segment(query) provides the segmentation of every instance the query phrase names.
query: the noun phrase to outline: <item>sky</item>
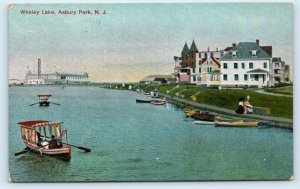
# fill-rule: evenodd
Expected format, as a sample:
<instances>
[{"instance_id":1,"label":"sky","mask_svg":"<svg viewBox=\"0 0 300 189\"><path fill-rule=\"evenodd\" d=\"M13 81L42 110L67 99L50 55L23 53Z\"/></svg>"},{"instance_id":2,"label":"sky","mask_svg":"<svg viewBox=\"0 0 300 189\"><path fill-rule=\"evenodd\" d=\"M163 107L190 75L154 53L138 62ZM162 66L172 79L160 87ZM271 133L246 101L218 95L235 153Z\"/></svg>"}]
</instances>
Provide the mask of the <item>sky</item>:
<instances>
[{"instance_id":1,"label":"sky","mask_svg":"<svg viewBox=\"0 0 300 189\"><path fill-rule=\"evenodd\" d=\"M291 3L211 3L181 4L16 4L8 6L9 12L8 35L9 79L24 79L27 70L37 73L37 61L40 57L42 61L42 73L56 72L79 73L88 72L91 81L104 82L137 82L147 75L166 74L172 74L174 66L173 56L179 56L186 41L189 47L194 39L199 51L210 49L223 49L233 43L254 41L259 38L261 45L273 45L273 57L279 57L293 68L293 7ZM108 14L79 15L78 10L89 10L94 13L94 10L105 10ZM21 14L19 10L29 10L40 11L40 15L29 15ZM66 15L58 14L58 10L77 11L77 15ZM52 10L57 13L53 15L41 14L42 10Z\"/></svg>"}]
</instances>

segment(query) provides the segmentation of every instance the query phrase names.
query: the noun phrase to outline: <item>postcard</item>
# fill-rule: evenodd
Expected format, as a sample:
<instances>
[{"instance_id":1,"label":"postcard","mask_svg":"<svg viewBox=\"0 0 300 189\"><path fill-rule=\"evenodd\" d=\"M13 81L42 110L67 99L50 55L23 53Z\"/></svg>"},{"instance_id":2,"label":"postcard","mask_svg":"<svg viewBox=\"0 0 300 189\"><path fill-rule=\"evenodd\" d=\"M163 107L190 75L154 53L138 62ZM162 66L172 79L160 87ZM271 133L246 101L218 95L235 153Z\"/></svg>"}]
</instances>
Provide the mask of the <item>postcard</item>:
<instances>
[{"instance_id":1,"label":"postcard","mask_svg":"<svg viewBox=\"0 0 300 189\"><path fill-rule=\"evenodd\" d=\"M147 181L212 181L293 180L293 5L289 3L178 3L134 4L9 4L8 8L9 126L9 182L78 182Z\"/></svg>"}]
</instances>

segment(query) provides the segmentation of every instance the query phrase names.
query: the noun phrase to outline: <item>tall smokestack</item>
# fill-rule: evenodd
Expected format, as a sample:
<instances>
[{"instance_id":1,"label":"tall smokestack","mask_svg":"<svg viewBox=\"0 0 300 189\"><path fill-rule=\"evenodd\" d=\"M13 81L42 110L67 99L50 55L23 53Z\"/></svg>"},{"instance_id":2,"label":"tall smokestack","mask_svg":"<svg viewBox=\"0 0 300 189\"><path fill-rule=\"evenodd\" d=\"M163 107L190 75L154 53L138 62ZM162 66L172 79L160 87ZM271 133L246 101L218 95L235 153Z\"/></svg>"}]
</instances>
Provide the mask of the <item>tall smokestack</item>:
<instances>
[{"instance_id":1,"label":"tall smokestack","mask_svg":"<svg viewBox=\"0 0 300 189\"><path fill-rule=\"evenodd\" d=\"M41 76L41 60L42 59L38 58L38 78L42 77Z\"/></svg>"}]
</instances>

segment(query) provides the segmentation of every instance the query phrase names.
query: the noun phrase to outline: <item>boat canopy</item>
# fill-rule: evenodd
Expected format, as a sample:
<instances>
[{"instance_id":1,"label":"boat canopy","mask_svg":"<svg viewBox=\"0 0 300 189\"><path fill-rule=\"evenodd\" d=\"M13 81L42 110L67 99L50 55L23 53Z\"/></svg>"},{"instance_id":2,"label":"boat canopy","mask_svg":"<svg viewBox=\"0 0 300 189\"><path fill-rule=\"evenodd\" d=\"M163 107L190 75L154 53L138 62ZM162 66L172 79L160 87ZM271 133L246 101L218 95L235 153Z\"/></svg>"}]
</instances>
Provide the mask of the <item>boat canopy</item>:
<instances>
[{"instance_id":1,"label":"boat canopy","mask_svg":"<svg viewBox=\"0 0 300 189\"><path fill-rule=\"evenodd\" d=\"M18 124L22 127L24 127L30 129L36 129L34 128L38 127L53 126L62 124L62 122L56 122L41 120L35 120L33 121L19 122Z\"/></svg>"}]
</instances>

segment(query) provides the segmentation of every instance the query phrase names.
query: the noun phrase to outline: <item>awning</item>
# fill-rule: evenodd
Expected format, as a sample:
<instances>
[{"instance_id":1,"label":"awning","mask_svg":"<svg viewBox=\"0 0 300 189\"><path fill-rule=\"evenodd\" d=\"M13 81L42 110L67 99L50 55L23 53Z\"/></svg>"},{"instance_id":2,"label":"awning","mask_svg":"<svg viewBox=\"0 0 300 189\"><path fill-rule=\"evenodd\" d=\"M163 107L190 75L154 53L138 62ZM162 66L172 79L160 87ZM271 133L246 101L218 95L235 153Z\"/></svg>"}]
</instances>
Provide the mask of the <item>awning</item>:
<instances>
[{"instance_id":1,"label":"awning","mask_svg":"<svg viewBox=\"0 0 300 189\"><path fill-rule=\"evenodd\" d=\"M246 73L255 74L268 74L269 72L265 70L261 69L256 69L249 71Z\"/></svg>"}]
</instances>

